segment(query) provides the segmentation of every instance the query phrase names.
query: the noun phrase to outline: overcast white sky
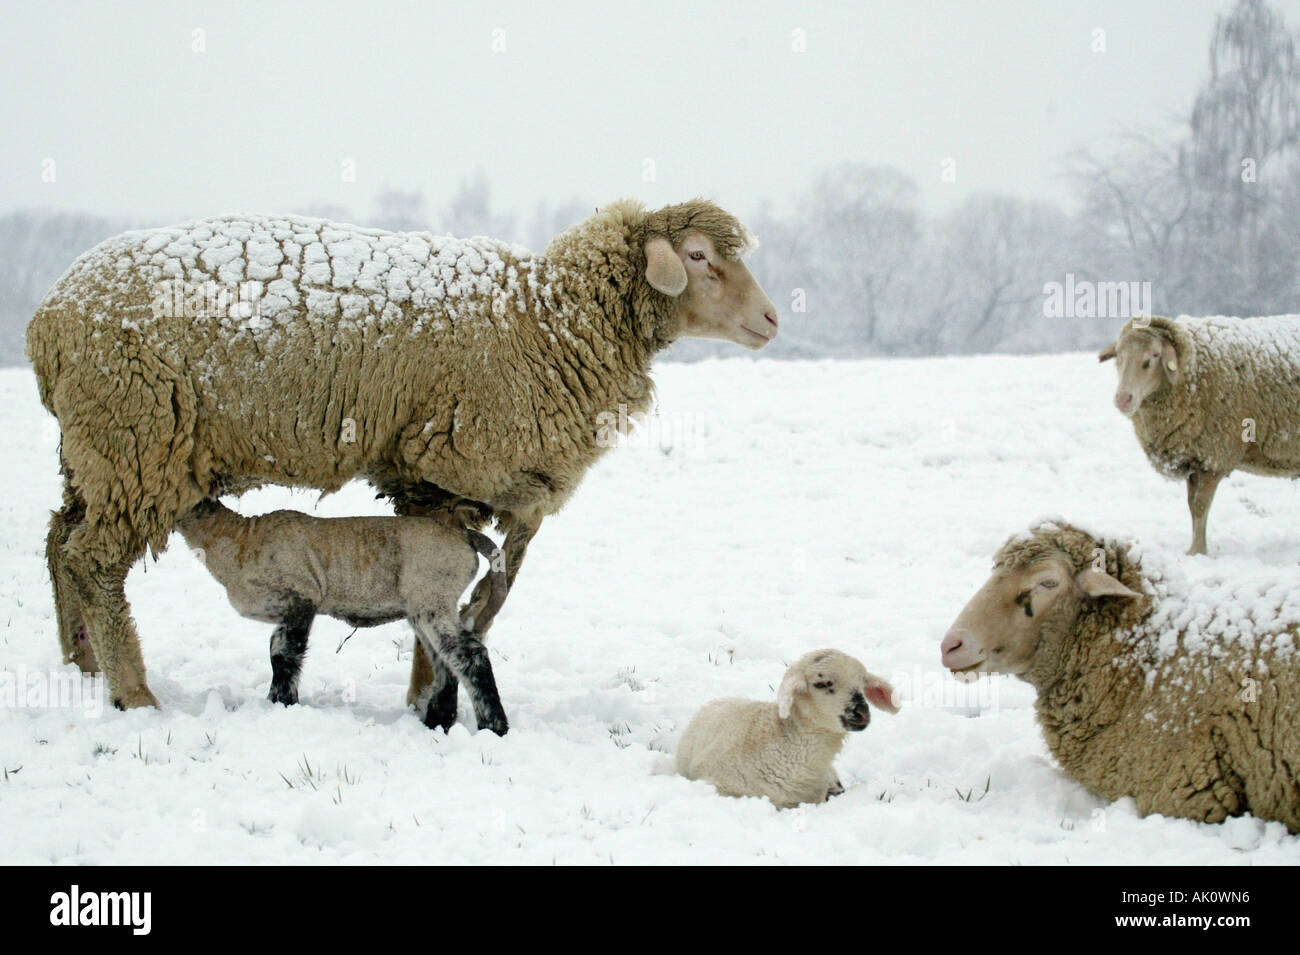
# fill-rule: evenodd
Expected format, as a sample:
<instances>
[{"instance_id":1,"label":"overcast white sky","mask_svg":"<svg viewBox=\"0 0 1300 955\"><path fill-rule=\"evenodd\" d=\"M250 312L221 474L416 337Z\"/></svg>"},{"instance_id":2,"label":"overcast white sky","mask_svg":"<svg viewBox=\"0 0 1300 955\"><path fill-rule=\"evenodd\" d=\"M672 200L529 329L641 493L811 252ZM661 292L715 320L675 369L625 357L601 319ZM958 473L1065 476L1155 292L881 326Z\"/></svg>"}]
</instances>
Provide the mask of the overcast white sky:
<instances>
[{"instance_id":1,"label":"overcast white sky","mask_svg":"<svg viewBox=\"0 0 1300 955\"><path fill-rule=\"evenodd\" d=\"M291 212L328 202L364 215L384 185L423 190L435 208L477 167L486 171L498 207L528 213L541 201L602 201L633 193L655 204L705 193L746 216L765 198L786 205L825 164L850 159L896 165L919 181L926 203L938 208L977 189L1068 201L1059 159L1077 147L1104 143L1120 128L1160 129L1186 109L1207 73L1207 47L1214 20L1230 0L1018 0L815 3L748 2L550 3L393 2L65 3L51 1L0 12L0 211L33 204L87 210L154 222L234 211ZM941 160L956 159L957 183L941 183ZM1300 25L1300 0L1280 4L1293 28ZM341 181L342 160L356 160L356 182ZM55 159L56 182L42 183L42 161ZM1106 52L1091 52L1095 28L1105 29ZM205 30L206 53L191 51L195 28ZM791 49L795 29L806 30L806 53ZM646 158L655 160L656 182L641 181Z\"/></svg>"}]
</instances>

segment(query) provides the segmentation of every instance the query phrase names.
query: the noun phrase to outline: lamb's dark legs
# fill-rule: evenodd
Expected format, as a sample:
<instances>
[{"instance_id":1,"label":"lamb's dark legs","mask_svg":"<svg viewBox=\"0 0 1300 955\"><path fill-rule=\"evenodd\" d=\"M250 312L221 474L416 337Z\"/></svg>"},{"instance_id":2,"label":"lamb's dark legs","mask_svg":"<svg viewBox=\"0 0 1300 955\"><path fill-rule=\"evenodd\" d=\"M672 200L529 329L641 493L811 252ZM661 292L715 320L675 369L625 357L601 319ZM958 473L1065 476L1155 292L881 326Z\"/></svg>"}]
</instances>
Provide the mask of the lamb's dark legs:
<instances>
[{"instance_id":1,"label":"lamb's dark legs","mask_svg":"<svg viewBox=\"0 0 1300 955\"><path fill-rule=\"evenodd\" d=\"M1188 474L1187 481L1188 504L1192 519L1193 531L1193 539L1189 554L1207 554L1206 531L1209 511L1218 485L1226 474L1201 471L1193 471Z\"/></svg>"},{"instance_id":2,"label":"lamb's dark legs","mask_svg":"<svg viewBox=\"0 0 1300 955\"><path fill-rule=\"evenodd\" d=\"M439 671L445 668L436 658L432 659L419 638L415 642L410 685L407 696L408 704L423 712L426 725L433 726L441 725L450 726L455 719L457 682ZM512 587L530 542L540 526L543 516L539 511L531 510L521 514L502 512L497 515L499 525L506 534L503 550L506 558L507 587ZM482 619L484 608L491 598L492 588L491 574L487 573L477 584L468 603L461 611L461 621ZM410 506L398 507L398 513L426 513ZM424 710L426 698L431 708L435 701L442 700L436 713ZM477 635L481 639L486 637L486 629L480 629Z\"/></svg>"},{"instance_id":3,"label":"lamb's dark legs","mask_svg":"<svg viewBox=\"0 0 1300 955\"><path fill-rule=\"evenodd\" d=\"M270 640L270 653L272 669L272 682L268 698L273 702L291 705L298 703L298 683L311 627L315 614L315 607L308 601L296 598L290 602Z\"/></svg>"},{"instance_id":4,"label":"lamb's dark legs","mask_svg":"<svg viewBox=\"0 0 1300 955\"><path fill-rule=\"evenodd\" d=\"M422 720L427 727L448 730L456 722L458 681L456 676L439 657L435 654L430 659L432 675L423 691L427 696L427 704L424 699L417 702L417 711L422 712ZM417 646L422 645L417 635Z\"/></svg>"},{"instance_id":5,"label":"lamb's dark legs","mask_svg":"<svg viewBox=\"0 0 1300 955\"><path fill-rule=\"evenodd\" d=\"M507 731L508 724L499 696L487 651L483 643L471 633L441 620L434 614L428 613L411 620L419 637L431 657L439 658L455 678L449 685L434 686L425 724L450 726L454 721L455 679L464 683L473 707L478 727L504 736ZM440 700L450 700L452 711L448 720L445 711L435 712ZM446 722L430 723L433 718L446 719Z\"/></svg>"}]
</instances>

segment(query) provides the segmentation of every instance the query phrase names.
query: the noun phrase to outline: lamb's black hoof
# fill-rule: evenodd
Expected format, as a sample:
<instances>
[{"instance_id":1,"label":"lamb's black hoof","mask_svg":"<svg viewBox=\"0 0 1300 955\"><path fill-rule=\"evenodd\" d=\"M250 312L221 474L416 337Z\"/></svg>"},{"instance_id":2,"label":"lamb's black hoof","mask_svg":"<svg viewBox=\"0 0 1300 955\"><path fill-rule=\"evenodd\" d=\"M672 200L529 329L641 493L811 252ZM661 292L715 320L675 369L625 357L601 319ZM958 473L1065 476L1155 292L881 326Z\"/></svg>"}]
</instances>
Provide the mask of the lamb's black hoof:
<instances>
[{"instance_id":1,"label":"lamb's black hoof","mask_svg":"<svg viewBox=\"0 0 1300 955\"><path fill-rule=\"evenodd\" d=\"M491 718L479 723L479 729L487 729L499 736L505 736L508 730L508 723L504 715L497 718Z\"/></svg>"},{"instance_id":2,"label":"lamb's black hoof","mask_svg":"<svg viewBox=\"0 0 1300 955\"><path fill-rule=\"evenodd\" d=\"M434 729L441 729L448 732L456 721L456 712L454 708L448 711L431 704L426 711L422 721L427 728Z\"/></svg>"},{"instance_id":3,"label":"lamb's black hoof","mask_svg":"<svg viewBox=\"0 0 1300 955\"><path fill-rule=\"evenodd\" d=\"M296 705L298 702L298 695L296 691L285 687L278 687L273 685L268 695L268 700L273 703L279 703L287 706Z\"/></svg>"}]
</instances>

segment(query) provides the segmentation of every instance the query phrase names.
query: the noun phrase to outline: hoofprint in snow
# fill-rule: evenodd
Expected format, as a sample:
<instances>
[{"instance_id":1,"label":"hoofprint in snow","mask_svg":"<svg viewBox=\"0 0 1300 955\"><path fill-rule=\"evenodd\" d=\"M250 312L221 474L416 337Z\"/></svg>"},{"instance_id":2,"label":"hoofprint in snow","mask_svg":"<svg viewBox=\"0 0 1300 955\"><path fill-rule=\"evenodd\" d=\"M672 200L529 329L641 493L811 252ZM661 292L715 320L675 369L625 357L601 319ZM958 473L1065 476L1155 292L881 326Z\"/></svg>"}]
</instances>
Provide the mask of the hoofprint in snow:
<instances>
[{"instance_id":1,"label":"hoofprint in snow","mask_svg":"<svg viewBox=\"0 0 1300 955\"><path fill-rule=\"evenodd\" d=\"M961 686L938 663L941 634L988 572L995 548L1040 515L1057 515L1165 552L1190 581L1212 579L1254 601L1268 581L1300 589L1300 487L1236 473L1220 488L1211 556L1186 558L1184 489L1151 471L1125 419L1111 408L1114 372L1088 355L804 363L740 360L657 367L661 418L600 462L565 511L546 522L488 642L512 728L505 738L474 732L466 704L450 736L428 731L404 705L412 636L400 623L355 634L332 620L317 621L296 708L268 704L267 628L240 618L177 535L160 560L136 567L127 583L160 711L99 709L92 693L41 707L63 676L43 558L45 520L58 501L57 428L39 406L29 369L0 371L8 466L2 471L0 577L7 611L0 643L0 859L12 863L749 863L1300 863L1300 838L1248 817L1213 826L1136 814L1129 800L1107 805L1061 775L1034 725L1031 688L1005 676ZM789 661L824 645L844 649L902 690L902 713L850 738L836 764L847 792L825 804L778 812L764 800L719 798L707 785L656 772L691 715L707 700L728 695L771 699ZM353 484L332 497L268 488L236 502L245 514L287 506L326 515L385 513L368 488Z\"/></svg>"}]
</instances>

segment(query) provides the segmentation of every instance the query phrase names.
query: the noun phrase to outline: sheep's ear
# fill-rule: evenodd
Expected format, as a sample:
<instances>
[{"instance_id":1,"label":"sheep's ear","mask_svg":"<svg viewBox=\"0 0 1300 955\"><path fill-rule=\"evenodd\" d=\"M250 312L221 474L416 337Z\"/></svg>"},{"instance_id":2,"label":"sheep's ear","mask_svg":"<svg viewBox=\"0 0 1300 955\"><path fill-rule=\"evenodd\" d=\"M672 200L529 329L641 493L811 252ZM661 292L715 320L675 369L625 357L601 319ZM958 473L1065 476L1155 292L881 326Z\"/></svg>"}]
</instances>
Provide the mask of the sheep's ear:
<instances>
[{"instance_id":1,"label":"sheep's ear","mask_svg":"<svg viewBox=\"0 0 1300 955\"><path fill-rule=\"evenodd\" d=\"M688 281L686 270L671 243L665 237L653 237L646 242L644 249L647 264L645 275L649 284L659 292L674 297L680 295L686 288Z\"/></svg>"},{"instance_id":2,"label":"sheep's ear","mask_svg":"<svg viewBox=\"0 0 1300 955\"><path fill-rule=\"evenodd\" d=\"M795 694L801 692L807 692L809 688L806 676L800 672L791 671L785 675L778 692L778 713L781 719L789 718L792 708Z\"/></svg>"},{"instance_id":3,"label":"sheep's ear","mask_svg":"<svg viewBox=\"0 0 1300 955\"><path fill-rule=\"evenodd\" d=\"M1168 376L1171 381L1176 381L1179 373L1179 368L1177 358L1177 351L1172 342L1164 341L1162 348L1162 359Z\"/></svg>"},{"instance_id":4,"label":"sheep's ear","mask_svg":"<svg viewBox=\"0 0 1300 955\"><path fill-rule=\"evenodd\" d=\"M1101 350L1101 351L1098 355L1098 361L1103 362L1114 359L1116 356L1116 343L1112 343Z\"/></svg>"},{"instance_id":5,"label":"sheep's ear","mask_svg":"<svg viewBox=\"0 0 1300 955\"><path fill-rule=\"evenodd\" d=\"M869 675L866 685L865 696L868 702L874 706L891 714L899 712L899 707L894 701L896 690L886 681L873 675Z\"/></svg>"},{"instance_id":6,"label":"sheep's ear","mask_svg":"<svg viewBox=\"0 0 1300 955\"><path fill-rule=\"evenodd\" d=\"M1111 575L1090 568L1081 572L1075 576L1075 583L1079 590L1087 596L1093 598L1105 596L1116 596L1128 598L1137 598L1141 595L1127 587Z\"/></svg>"}]
</instances>

